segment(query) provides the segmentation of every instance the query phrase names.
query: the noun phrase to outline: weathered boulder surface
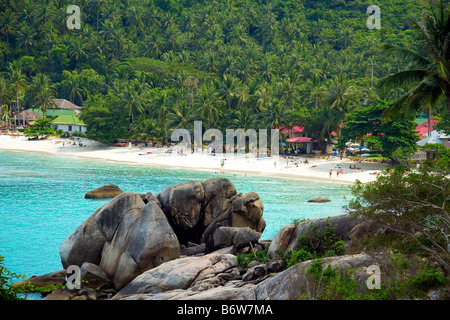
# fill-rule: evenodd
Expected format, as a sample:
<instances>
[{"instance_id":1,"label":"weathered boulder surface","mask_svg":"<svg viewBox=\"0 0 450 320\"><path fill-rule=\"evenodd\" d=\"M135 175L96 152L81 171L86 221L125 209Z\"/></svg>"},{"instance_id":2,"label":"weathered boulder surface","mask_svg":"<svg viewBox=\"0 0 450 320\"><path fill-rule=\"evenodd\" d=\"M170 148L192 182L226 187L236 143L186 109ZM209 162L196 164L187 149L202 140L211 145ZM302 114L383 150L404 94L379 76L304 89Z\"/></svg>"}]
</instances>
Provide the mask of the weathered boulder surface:
<instances>
[{"instance_id":1,"label":"weathered boulder surface","mask_svg":"<svg viewBox=\"0 0 450 320\"><path fill-rule=\"evenodd\" d=\"M221 227L232 227L243 228L248 227L262 234L266 226L266 224L262 216L264 208L263 204L258 194L253 192L251 192L244 195L240 194L233 197L231 205L228 209L211 222L205 230L200 241L206 243L208 251L214 251L214 235L217 229Z\"/></svg>"},{"instance_id":2,"label":"weathered boulder surface","mask_svg":"<svg viewBox=\"0 0 450 320\"><path fill-rule=\"evenodd\" d=\"M113 198L123 193L123 191L117 186L113 184L109 184L111 185L105 185L90 191L85 194L85 198L88 199L100 199Z\"/></svg>"},{"instance_id":3,"label":"weathered boulder surface","mask_svg":"<svg viewBox=\"0 0 450 320\"><path fill-rule=\"evenodd\" d=\"M152 201L145 204L140 194L126 192L111 200L99 209L71 234L67 240L60 246L60 253L63 266L66 268L70 265L81 265L86 262L98 265L113 282L118 290L140 273L164 262L178 257L180 253L178 239L169 224L166 217L156 202Z\"/></svg>"},{"instance_id":4,"label":"weathered boulder surface","mask_svg":"<svg viewBox=\"0 0 450 320\"><path fill-rule=\"evenodd\" d=\"M302 221L296 226L292 224L285 226L278 231L270 245L268 250L268 254L271 258L275 257L276 251L297 250L298 242L298 237L314 230L320 231L329 226L334 229L334 234L346 241L351 239L356 231L361 230L361 232L369 230L367 223L358 218L355 218L347 214L326 218ZM363 225L366 227L362 230L360 229ZM357 227L360 225L361 223L361 227Z\"/></svg>"},{"instance_id":5,"label":"weathered boulder surface","mask_svg":"<svg viewBox=\"0 0 450 320\"><path fill-rule=\"evenodd\" d=\"M83 285L91 289L95 289L110 283L110 279L102 269L98 266L88 262L82 264L80 270L80 274L82 281Z\"/></svg>"},{"instance_id":6,"label":"weathered boulder surface","mask_svg":"<svg viewBox=\"0 0 450 320\"><path fill-rule=\"evenodd\" d=\"M234 250L257 242L266 226L263 216L264 207L258 194L252 192L245 194L237 194L234 186L230 180L223 178L200 181L187 181L167 188L158 194L146 193L122 192L99 208L60 245L60 254L63 267L67 269L70 265L85 266L86 275L93 276L100 283L110 281L115 290L121 289L140 274L161 264L177 258L182 254L189 256L207 254L217 249L232 246ZM190 243L199 244L194 246L189 246Z\"/></svg>"},{"instance_id":7,"label":"weathered boulder surface","mask_svg":"<svg viewBox=\"0 0 450 320\"><path fill-rule=\"evenodd\" d=\"M135 277L145 271L159 265L164 262L177 258L180 254L179 243L177 238L170 226L165 215L157 205L153 202L149 202L138 215L131 213L125 215L116 232L111 242L106 242L103 251L100 266L113 281L115 288L120 289Z\"/></svg>"},{"instance_id":8,"label":"weathered boulder surface","mask_svg":"<svg viewBox=\"0 0 450 320\"><path fill-rule=\"evenodd\" d=\"M327 198L324 198L321 197L313 199L307 201L307 202L318 203L322 203L331 202L331 200Z\"/></svg>"},{"instance_id":9,"label":"weathered boulder surface","mask_svg":"<svg viewBox=\"0 0 450 320\"><path fill-rule=\"evenodd\" d=\"M29 278L24 280L18 281L12 284L13 287L20 287L20 286L29 284L30 285L41 288L49 286L54 286L61 285L65 284L66 270L61 270L59 271L50 273L45 275L39 276L33 276Z\"/></svg>"},{"instance_id":10,"label":"weathered boulder surface","mask_svg":"<svg viewBox=\"0 0 450 320\"><path fill-rule=\"evenodd\" d=\"M115 295L113 299L118 299L128 295L145 294L154 294L172 290L181 289L185 290L195 285L205 279L223 272L236 266L237 262L236 256L229 254L222 254L218 252L214 252L201 257L188 257L176 259L165 263L155 268L149 270L138 276Z\"/></svg>"},{"instance_id":11,"label":"weathered boulder surface","mask_svg":"<svg viewBox=\"0 0 450 320\"><path fill-rule=\"evenodd\" d=\"M232 245L238 249L242 248L249 245L249 242L253 244L257 242L262 234L248 227L240 227L242 228L234 227L220 227L213 233L214 250L231 246Z\"/></svg>"},{"instance_id":12,"label":"weathered boulder surface","mask_svg":"<svg viewBox=\"0 0 450 320\"><path fill-rule=\"evenodd\" d=\"M305 275L307 270L315 260L309 260L297 264L274 276L258 284L252 288L237 294L233 299L242 300L295 300L299 298L302 293L302 288L306 288L308 279ZM373 257L366 254L357 254L355 255L350 255L331 257L322 259L322 266L325 268L328 264L333 268L337 267L341 271L348 269L365 268L376 263Z\"/></svg>"},{"instance_id":13,"label":"weathered boulder surface","mask_svg":"<svg viewBox=\"0 0 450 320\"><path fill-rule=\"evenodd\" d=\"M236 193L236 189L230 180L225 178L219 178L217 179L209 179L205 181L187 181L167 188L156 195L162 209L168 218L181 244L187 244L188 242L201 243L201 239L205 230L214 220L231 207L232 200Z\"/></svg>"},{"instance_id":14,"label":"weathered boulder surface","mask_svg":"<svg viewBox=\"0 0 450 320\"><path fill-rule=\"evenodd\" d=\"M315 260L310 260L295 265L274 275L267 275L267 268L263 263L248 269L241 279L228 281L222 285L217 283L216 279L226 274L231 277L232 272L224 273L197 281L192 285L188 285L189 281L184 281L177 283L168 279L157 278L152 275L157 270L153 269L138 277L126 287L119 292L113 299L122 300L296 300L303 294L307 294L308 281L312 281L306 275L306 271ZM324 268L329 265L341 271L349 269L360 271L355 273L356 277L361 277L357 283L362 284L368 278L367 267L376 263L374 258L366 254L357 254L324 258L321 263ZM196 261L191 258L179 259L179 263L171 262L165 264L171 264L170 276L175 275L189 260L189 264ZM166 268L161 264L159 272ZM212 285L202 286L206 281ZM258 278L255 282L253 278Z\"/></svg>"}]
</instances>

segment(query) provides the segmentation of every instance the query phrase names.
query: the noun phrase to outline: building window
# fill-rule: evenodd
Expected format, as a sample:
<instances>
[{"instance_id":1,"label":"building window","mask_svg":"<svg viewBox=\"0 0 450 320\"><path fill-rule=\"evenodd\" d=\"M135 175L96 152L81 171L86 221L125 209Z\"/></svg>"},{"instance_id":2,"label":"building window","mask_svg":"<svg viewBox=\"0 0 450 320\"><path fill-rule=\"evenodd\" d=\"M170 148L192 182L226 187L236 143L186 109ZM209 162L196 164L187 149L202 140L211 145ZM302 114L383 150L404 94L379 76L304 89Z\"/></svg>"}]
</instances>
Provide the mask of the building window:
<instances>
[{"instance_id":1,"label":"building window","mask_svg":"<svg viewBox=\"0 0 450 320\"><path fill-rule=\"evenodd\" d=\"M71 132L72 131L72 127L70 124L68 127L68 131Z\"/></svg>"}]
</instances>

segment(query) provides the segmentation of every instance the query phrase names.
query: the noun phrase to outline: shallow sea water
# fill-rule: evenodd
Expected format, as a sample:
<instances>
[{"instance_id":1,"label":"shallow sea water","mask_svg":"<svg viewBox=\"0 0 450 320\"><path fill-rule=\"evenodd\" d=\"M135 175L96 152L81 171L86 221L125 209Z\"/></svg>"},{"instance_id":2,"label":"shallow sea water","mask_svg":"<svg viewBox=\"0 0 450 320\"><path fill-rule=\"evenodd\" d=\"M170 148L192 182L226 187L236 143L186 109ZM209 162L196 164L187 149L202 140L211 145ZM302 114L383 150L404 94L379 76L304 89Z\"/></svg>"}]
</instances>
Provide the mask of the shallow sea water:
<instances>
[{"instance_id":1,"label":"shallow sea water","mask_svg":"<svg viewBox=\"0 0 450 320\"><path fill-rule=\"evenodd\" d=\"M105 184L115 184L125 191L158 193L168 186L190 180L201 180L226 176L233 182L238 193L258 192L264 204L264 216L267 226L261 239L271 239L281 227L291 223L296 219L321 218L345 213L342 206L346 205L352 196L348 185L286 179L238 174L219 175L213 172L192 171L176 169L165 169L67 157L59 157L43 154L8 151L0 151L0 256L5 256L4 263L8 270L29 277L33 275L41 275L62 269L59 254L59 245L98 208L109 200L100 200L84 199L84 193ZM333 201L326 203L308 203L307 200L317 197L327 197Z\"/></svg>"}]
</instances>

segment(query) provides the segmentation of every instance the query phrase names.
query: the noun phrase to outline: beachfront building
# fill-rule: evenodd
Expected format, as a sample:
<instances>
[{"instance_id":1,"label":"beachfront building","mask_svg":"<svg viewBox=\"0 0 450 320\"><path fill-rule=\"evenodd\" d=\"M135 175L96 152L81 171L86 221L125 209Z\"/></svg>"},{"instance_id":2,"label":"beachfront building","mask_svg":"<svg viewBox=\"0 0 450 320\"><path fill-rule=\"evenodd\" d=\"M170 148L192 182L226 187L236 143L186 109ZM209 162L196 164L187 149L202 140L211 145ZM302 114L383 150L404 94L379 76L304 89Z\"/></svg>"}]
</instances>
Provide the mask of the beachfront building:
<instances>
[{"instance_id":1,"label":"beachfront building","mask_svg":"<svg viewBox=\"0 0 450 320\"><path fill-rule=\"evenodd\" d=\"M47 108L46 113L46 117L55 119L56 118L62 115L74 115L72 114L78 115L82 109L82 107L80 107L74 104L67 100L63 99L54 99L55 106L52 108ZM37 113L42 116L43 115L42 111L37 108L32 108L29 110L31 110Z\"/></svg>"},{"instance_id":2,"label":"beachfront building","mask_svg":"<svg viewBox=\"0 0 450 320\"><path fill-rule=\"evenodd\" d=\"M52 125L56 130L63 130L63 131L68 133L79 132L85 133L87 129L86 124L82 121L79 119L77 115L73 113L74 114L68 115L64 114L57 117L53 120Z\"/></svg>"},{"instance_id":3,"label":"beachfront building","mask_svg":"<svg viewBox=\"0 0 450 320\"><path fill-rule=\"evenodd\" d=\"M42 115L41 115L34 111L30 109L28 109L19 113L17 117L15 117L15 122L16 126L27 126L31 125L37 120L42 118Z\"/></svg>"},{"instance_id":4,"label":"beachfront building","mask_svg":"<svg viewBox=\"0 0 450 320\"><path fill-rule=\"evenodd\" d=\"M299 154L312 154L312 145L313 143L311 138L304 136L304 127L294 125L292 128L283 128L280 132L288 135L287 141L288 145L287 144L287 149L290 153Z\"/></svg>"},{"instance_id":5,"label":"beachfront building","mask_svg":"<svg viewBox=\"0 0 450 320\"><path fill-rule=\"evenodd\" d=\"M283 134L287 134L288 136L286 140L287 144L285 148L291 151L288 153L295 154L312 154L321 152L317 141L309 137L304 134L304 127L294 125L294 126L282 129L279 131ZM334 142L328 142L326 153L332 153L334 146ZM334 136L336 134L331 134Z\"/></svg>"},{"instance_id":6,"label":"beachfront building","mask_svg":"<svg viewBox=\"0 0 450 320\"><path fill-rule=\"evenodd\" d=\"M440 121L436 120L431 120L431 129L428 125L428 120L418 125L415 130L420 137L416 144L420 147L423 147L427 144L440 144L446 147L450 147L450 135L446 134L442 131L434 130L430 130ZM437 150L420 148L411 156L411 160L422 161L429 160L433 160L437 157L436 151Z\"/></svg>"}]
</instances>

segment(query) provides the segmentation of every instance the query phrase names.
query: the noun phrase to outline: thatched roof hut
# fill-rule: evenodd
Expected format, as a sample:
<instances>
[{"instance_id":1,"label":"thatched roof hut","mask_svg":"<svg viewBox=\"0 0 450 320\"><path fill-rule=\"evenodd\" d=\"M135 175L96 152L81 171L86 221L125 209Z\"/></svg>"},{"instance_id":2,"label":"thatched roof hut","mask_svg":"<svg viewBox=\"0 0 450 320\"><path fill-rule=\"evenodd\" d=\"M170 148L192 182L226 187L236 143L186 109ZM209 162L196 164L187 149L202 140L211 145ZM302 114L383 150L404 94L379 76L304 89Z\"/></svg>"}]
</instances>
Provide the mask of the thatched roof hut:
<instances>
[{"instance_id":1,"label":"thatched roof hut","mask_svg":"<svg viewBox=\"0 0 450 320\"><path fill-rule=\"evenodd\" d=\"M34 111L30 109L28 109L23 111L18 114L16 120L17 124L25 125L29 124L29 122L37 120L42 118L42 115L41 115Z\"/></svg>"}]
</instances>

